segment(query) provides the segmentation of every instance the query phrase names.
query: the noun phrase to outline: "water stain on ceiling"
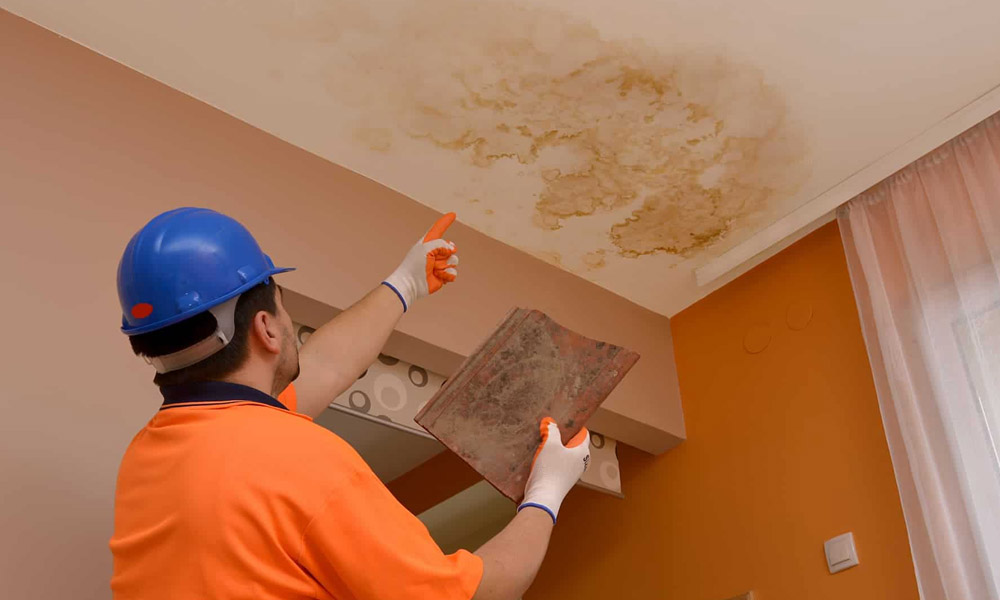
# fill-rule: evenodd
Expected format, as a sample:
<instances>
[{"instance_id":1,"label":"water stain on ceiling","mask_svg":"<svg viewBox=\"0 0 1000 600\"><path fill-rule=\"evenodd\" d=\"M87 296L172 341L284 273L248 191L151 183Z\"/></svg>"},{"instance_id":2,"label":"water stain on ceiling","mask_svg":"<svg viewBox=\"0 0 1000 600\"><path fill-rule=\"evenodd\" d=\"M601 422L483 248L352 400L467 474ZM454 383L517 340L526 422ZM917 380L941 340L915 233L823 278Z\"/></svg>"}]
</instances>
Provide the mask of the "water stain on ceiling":
<instances>
[{"instance_id":1,"label":"water stain on ceiling","mask_svg":"<svg viewBox=\"0 0 1000 600\"><path fill-rule=\"evenodd\" d=\"M587 271L603 268L607 249L629 258L662 253L688 257L712 245L772 205L793 195L807 175L805 136L793 124L781 95L768 85L761 70L717 56L670 55L635 40L604 40L592 25L561 11L489 1L429 0L392 15L368 13L358 2L300 2L291 22L270 19L267 26L281 34L351 49L343 57L325 66L327 90L339 101L363 108L366 121L355 129L354 142L374 151L392 152L394 135L404 135L459 154L472 166L487 170L504 161L524 166L520 175L537 178L541 189L534 199L533 225L543 230L558 231L569 221L610 213L621 215L604 230L605 240L580 240L580 265ZM529 249L550 262L561 263L554 250ZM503 200L484 207L486 215L506 210Z\"/></svg>"},{"instance_id":2,"label":"water stain on ceiling","mask_svg":"<svg viewBox=\"0 0 1000 600\"><path fill-rule=\"evenodd\" d=\"M721 285L733 274L698 284L696 269L713 265L713 259L747 241L734 260L787 233L841 195L889 175L929 131L959 133L965 108L994 107L1000 70L999 2L971 0L958 9L930 0L908 2L904 11L896 0L827 4L823 10L805 10L794 0L725 4L648 0L178 0L172 2L7 0L5 7L287 141L363 175L437 211L457 211L463 223L662 314L673 315Z\"/></svg>"}]
</instances>

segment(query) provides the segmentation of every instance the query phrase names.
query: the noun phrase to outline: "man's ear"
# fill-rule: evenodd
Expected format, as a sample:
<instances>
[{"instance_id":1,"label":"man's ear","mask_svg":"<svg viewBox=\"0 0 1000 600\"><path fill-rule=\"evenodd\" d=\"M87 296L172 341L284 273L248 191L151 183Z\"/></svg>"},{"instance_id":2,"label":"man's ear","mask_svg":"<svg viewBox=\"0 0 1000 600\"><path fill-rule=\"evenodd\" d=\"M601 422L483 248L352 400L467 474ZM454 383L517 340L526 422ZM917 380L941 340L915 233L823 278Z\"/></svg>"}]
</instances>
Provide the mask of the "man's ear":
<instances>
[{"instance_id":1,"label":"man's ear","mask_svg":"<svg viewBox=\"0 0 1000 600\"><path fill-rule=\"evenodd\" d=\"M280 354L282 347L282 330L277 316L262 310L255 313L251 328L251 334L256 341L264 350L273 354Z\"/></svg>"}]
</instances>

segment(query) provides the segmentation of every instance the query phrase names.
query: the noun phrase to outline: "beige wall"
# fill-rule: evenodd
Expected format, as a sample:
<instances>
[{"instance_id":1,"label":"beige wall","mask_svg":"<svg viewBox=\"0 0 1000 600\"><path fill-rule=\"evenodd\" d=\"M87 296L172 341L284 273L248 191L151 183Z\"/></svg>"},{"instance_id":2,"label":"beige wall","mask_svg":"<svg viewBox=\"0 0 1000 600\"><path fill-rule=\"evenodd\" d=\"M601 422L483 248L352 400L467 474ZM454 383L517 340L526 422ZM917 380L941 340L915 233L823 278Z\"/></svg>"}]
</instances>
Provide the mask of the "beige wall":
<instances>
[{"instance_id":1,"label":"beige wall","mask_svg":"<svg viewBox=\"0 0 1000 600\"><path fill-rule=\"evenodd\" d=\"M113 486L117 462L130 439L159 404L149 370L132 356L120 332L114 281L116 262L129 235L156 212L184 204L206 205L232 213L249 225L277 261L301 267L282 281L300 293L341 309L378 282L434 217L434 212L366 179L291 146L181 94L13 16L0 11L0 176L3 283L5 413L0 438L2 558L0 584L8 598L107 598ZM419 305L401 324L401 339L422 341L404 348L436 348L448 356L466 355L512 305L527 305L545 310L562 323L581 332L635 348L644 356L593 425L603 432L651 450L664 450L684 436L668 320L459 225L452 236L463 250L463 280L435 301Z\"/></svg>"}]
</instances>

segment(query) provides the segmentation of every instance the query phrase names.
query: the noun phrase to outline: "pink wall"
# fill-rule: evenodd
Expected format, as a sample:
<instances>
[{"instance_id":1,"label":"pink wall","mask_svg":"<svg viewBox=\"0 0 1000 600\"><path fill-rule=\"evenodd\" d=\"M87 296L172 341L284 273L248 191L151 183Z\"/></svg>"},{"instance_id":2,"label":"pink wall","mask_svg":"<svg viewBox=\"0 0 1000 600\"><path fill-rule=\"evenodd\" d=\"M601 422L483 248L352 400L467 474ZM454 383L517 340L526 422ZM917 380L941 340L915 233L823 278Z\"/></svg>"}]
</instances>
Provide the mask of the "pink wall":
<instances>
[{"instance_id":1,"label":"pink wall","mask_svg":"<svg viewBox=\"0 0 1000 600\"><path fill-rule=\"evenodd\" d=\"M127 443L159 404L149 370L133 357L120 333L114 282L117 259L129 235L156 212L184 204L207 205L236 215L254 231L277 261L301 267L282 281L306 296L341 309L377 283L435 216L428 209L372 182L296 148L40 28L0 10L0 140L0 188L4 197L0 231L3 242L6 387L0 465L4 492L0 525L4 537L1 579L7 598L107 598L113 486L117 463ZM451 355L467 354L512 305L538 307L583 333L635 348L644 357L607 406L595 428L650 450L662 450L680 440L683 430L668 320L460 225L452 237L463 249L462 282L433 302L419 305L404 321L400 332Z\"/></svg>"}]
</instances>

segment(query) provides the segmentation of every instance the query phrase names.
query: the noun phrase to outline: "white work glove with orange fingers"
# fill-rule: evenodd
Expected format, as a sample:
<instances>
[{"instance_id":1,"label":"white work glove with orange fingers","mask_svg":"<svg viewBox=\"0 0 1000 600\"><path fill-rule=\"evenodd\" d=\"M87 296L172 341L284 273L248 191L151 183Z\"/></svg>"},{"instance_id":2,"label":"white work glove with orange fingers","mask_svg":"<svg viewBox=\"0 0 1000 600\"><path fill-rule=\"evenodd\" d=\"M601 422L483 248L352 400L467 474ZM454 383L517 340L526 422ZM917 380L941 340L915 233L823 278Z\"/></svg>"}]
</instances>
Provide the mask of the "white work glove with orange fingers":
<instances>
[{"instance_id":1,"label":"white work glove with orange fingers","mask_svg":"<svg viewBox=\"0 0 1000 600\"><path fill-rule=\"evenodd\" d=\"M447 213L438 220L422 239L417 242L409 251L398 268L381 283L396 293L403 305L404 313L418 299L435 292L446 284L456 279L458 262L457 249L453 243L442 239L443 234L456 218L455 213Z\"/></svg>"},{"instance_id":2,"label":"white work glove with orange fingers","mask_svg":"<svg viewBox=\"0 0 1000 600\"><path fill-rule=\"evenodd\" d=\"M527 482L523 501L518 508L518 512L527 507L532 507L544 510L549 513L555 524L562 501L589 466L590 454L590 434L585 427L564 446L558 425L550 416L541 421L541 431L542 441L536 453L531 472Z\"/></svg>"}]
</instances>

